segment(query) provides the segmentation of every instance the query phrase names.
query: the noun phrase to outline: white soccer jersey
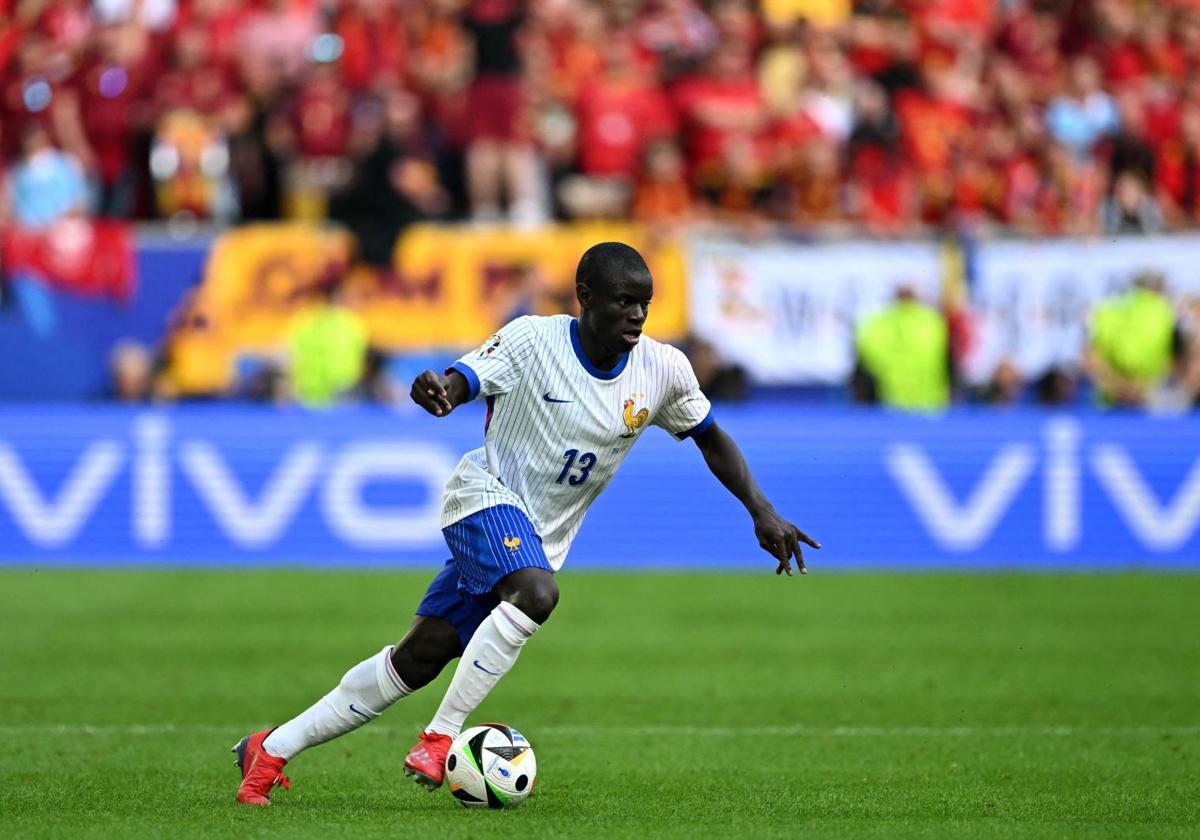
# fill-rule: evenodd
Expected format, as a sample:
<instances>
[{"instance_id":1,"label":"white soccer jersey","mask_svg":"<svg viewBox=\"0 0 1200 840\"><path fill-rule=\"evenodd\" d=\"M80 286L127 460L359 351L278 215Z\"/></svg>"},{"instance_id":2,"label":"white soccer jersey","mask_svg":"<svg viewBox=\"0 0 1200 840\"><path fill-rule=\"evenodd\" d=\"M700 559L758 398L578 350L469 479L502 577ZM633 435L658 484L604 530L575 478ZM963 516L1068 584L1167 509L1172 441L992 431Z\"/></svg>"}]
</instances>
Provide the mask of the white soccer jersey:
<instances>
[{"instance_id":1,"label":"white soccer jersey","mask_svg":"<svg viewBox=\"0 0 1200 840\"><path fill-rule=\"evenodd\" d=\"M598 497L645 428L656 425L682 439L702 432L712 424L711 405L700 389L689 362L679 350L645 337L609 371L597 370L584 355L579 341L577 320L566 315L548 317L525 316L512 321L477 350L452 365L469 381L470 397L486 396L488 405L484 447L465 454L446 487L441 523L444 528L484 508L511 503L525 512L542 538L544 551L552 567L558 571L591 503Z\"/></svg>"}]
</instances>

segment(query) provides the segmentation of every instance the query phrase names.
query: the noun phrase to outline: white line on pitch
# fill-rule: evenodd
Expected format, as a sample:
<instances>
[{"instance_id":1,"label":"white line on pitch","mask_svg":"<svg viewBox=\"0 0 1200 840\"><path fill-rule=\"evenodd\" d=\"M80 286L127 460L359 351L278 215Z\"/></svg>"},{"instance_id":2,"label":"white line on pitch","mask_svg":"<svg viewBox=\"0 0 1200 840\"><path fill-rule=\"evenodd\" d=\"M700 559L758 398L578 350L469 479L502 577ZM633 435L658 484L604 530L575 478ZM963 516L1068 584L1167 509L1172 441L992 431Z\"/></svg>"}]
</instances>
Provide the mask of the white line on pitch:
<instances>
[{"instance_id":1,"label":"white line on pitch","mask_svg":"<svg viewBox=\"0 0 1200 840\"><path fill-rule=\"evenodd\" d=\"M581 725L549 725L527 730L531 734L571 736L601 736L796 737L958 737L993 736L1006 737L1026 735L1069 737L1074 736L1200 736L1200 725L1095 727L1042 725L978 726L824 726L787 725L771 726L633 725ZM248 727L235 724L166 723L154 724L0 724L0 736L138 736L224 734L232 736L249 731ZM381 725L366 727L362 731L377 735L416 735L421 725L414 722L411 726Z\"/></svg>"}]
</instances>

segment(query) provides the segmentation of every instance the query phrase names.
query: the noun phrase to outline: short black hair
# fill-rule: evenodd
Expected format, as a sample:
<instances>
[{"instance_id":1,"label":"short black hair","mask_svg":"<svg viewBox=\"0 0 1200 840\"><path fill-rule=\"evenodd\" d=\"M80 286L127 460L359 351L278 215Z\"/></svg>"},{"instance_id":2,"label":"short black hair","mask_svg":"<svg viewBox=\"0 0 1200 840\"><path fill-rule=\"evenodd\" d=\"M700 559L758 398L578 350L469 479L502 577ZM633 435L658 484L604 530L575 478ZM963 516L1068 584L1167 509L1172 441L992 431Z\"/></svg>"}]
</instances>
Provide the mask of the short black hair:
<instances>
[{"instance_id":1,"label":"short black hair","mask_svg":"<svg viewBox=\"0 0 1200 840\"><path fill-rule=\"evenodd\" d=\"M650 272L643 257L635 249L624 243L618 242L604 242L593 246L584 253L578 265L576 275L576 283L597 290L605 289L615 280L622 277L643 275L649 278Z\"/></svg>"}]
</instances>

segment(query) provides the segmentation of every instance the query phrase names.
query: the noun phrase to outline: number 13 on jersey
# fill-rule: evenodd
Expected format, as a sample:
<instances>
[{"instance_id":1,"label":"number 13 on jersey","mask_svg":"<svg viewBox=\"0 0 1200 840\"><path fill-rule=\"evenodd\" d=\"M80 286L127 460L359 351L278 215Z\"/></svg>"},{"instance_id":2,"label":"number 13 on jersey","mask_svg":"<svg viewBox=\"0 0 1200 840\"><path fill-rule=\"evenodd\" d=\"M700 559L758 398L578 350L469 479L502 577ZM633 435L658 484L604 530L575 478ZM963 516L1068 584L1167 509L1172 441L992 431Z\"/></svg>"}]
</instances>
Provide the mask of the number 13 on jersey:
<instances>
[{"instance_id":1,"label":"number 13 on jersey","mask_svg":"<svg viewBox=\"0 0 1200 840\"><path fill-rule=\"evenodd\" d=\"M578 449L568 449L563 455L565 463L554 483L561 484L566 479L571 486L578 486L586 481L590 472L597 460L595 455L591 452L580 454ZM571 475L572 468L578 468L578 474Z\"/></svg>"}]
</instances>

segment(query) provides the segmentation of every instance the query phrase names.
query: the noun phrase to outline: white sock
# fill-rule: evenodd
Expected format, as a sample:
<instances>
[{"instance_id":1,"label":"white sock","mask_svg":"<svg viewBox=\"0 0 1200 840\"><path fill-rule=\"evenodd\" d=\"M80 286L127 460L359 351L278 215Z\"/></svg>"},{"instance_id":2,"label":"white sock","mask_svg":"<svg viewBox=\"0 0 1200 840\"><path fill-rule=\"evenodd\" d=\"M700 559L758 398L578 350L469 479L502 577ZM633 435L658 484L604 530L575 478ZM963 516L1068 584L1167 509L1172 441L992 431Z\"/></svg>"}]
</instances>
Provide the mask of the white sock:
<instances>
[{"instance_id":1,"label":"white sock","mask_svg":"<svg viewBox=\"0 0 1200 840\"><path fill-rule=\"evenodd\" d=\"M479 626L465 648L450 685L442 702L426 731L457 737L468 715L477 708L503 675L507 673L515 663L524 643L539 629L539 625L510 603L501 602Z\"/></svg>"},{"instance_id":2,"label":"white sock","mask_svg":"<svg viewBox=\"0 0 1200 840\"><path fill-rule=\"evenodd\" d=\"M412 692L399 677L391 663L392 646L387 646L374 656L356 665L347 672L335 688L298 716L278 727L265 739L263 746L268 753L289 760L307 748L323 743L353 730L375 718L393 703Z\"/></svg>"}]
</instances>

